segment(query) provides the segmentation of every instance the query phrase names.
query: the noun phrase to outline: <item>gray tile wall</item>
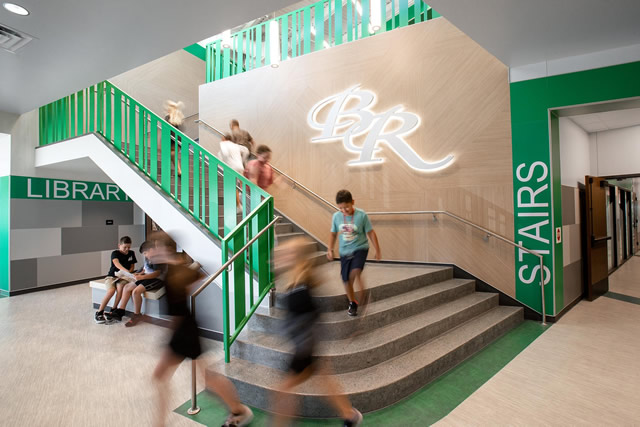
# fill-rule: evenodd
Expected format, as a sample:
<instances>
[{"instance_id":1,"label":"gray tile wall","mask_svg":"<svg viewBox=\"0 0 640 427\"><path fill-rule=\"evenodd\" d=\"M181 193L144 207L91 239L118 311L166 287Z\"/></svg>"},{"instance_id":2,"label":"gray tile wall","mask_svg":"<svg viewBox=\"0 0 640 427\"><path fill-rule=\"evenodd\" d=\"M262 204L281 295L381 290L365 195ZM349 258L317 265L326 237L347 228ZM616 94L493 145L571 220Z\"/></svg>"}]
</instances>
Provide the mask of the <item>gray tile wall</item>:
<instances>
[{"instance_id":1,"label":"gray tile wall","mask_svg":"<svg viewBox=\"0 0 640 427\"><path fill-rule=\"evenodd\" d=\"M107 220L113 220L113 225L130 224L134 224L133 217L134 210L133 203L125 202L82 201L82 221L81 226L86 227L94 227L105 226Z\"/></svg>"},{"instance_id":2,"label":"gray tile wall","mask_svg":"<svg viewBox=\"0 0 640 427\"><path fill-rule=\"evenodd\" d=\"M90 252L97 252L110 249L116 247L119 239L117 226L86 227L64 228L61 231L61 245L62 255Z\"/></svg>"},{"instance_id":3,"label":"gray tile wall","mask_svg":"<svg viewBox=\"0 0 640 427\"><path fill-rule=\"evenodd\" d=\"M11 199L11 229L34 229L49 228L72 227L81 227L83 220L82 201L50 200L16 199Z\"/></svg>"},{"instance_id":4,"label":"gray tile wall","mask_svg":"<svg viewBox=\"0 0 640 427\"><path fill-rule=\"evenodd\" d=\"M21 290L81 280L106 275L109 267L109 254L117 248L119 238L124 235L129 235L133 239L132 246L140 260L138 249L144 238L143 212L131 202L108 202L22 199L11 199L11 291ZM113 220L113 225L106 225L107 218Z\"/></svg>"},{"instance_id":5,"label":"gray tile wall","mask_svg":"<svg viewBox=\"0 0 640 427\"><path fill-rule=\"evenodd\" d=\"M10 278L11 282L11 286L10 291L22 290L32 288L37 286L37 259L25 259L19 260L11 261L10 268L11 274Z\"/></svg>"}]
</instances>

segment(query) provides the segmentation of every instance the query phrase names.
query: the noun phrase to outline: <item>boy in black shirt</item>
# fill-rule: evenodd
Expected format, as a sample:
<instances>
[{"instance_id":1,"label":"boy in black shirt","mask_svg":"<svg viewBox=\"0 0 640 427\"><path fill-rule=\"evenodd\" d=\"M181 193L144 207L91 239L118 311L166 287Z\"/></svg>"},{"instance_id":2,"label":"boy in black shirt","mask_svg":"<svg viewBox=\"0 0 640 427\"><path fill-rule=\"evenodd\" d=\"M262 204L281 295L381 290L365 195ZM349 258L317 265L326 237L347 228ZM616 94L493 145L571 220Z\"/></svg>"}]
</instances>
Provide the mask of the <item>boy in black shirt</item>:
<instances>
[{"instance_id":1,"label":"boy in black shirt","mask_svg":"<svg viewBox=\"0 0 640 427\"><path fill-rule=\"evenodd\" d=\"M116 292L116 297L112 309L117 307L122 295L122 291L124 287L128 282L126 280L116 277L116 272L120 271L133 272L135 264L137 261L134 251L130 250L132 242L130 236L124 236L119 240L118 250L113 251L110 257L111 261L110 269L105 280L108 288L98 310L95 314L95 319L96 323L105 323L104 309L112 297Z\"/></svg>"}]
</instances>

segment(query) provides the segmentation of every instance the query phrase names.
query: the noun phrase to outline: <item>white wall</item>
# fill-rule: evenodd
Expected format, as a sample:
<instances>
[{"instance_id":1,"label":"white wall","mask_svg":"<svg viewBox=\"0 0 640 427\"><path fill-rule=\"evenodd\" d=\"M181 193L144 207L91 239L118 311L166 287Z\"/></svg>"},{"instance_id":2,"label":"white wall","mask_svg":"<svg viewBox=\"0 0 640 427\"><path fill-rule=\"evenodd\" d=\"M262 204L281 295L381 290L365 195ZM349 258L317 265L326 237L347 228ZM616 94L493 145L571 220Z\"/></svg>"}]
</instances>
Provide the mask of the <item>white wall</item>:
<instances>
[{"instance_id":1,"label":"white wall","mask_svg":"<svg viewBox=\"0 0 640 427\"><path fill-rule=\"evenodd\" d=\"M13 126L18 118L18 114L9 113L0 111L0 133L10 133Z\"/></svg>"},{"instance_id":2,"label":"white wall","mask_svg":"<svg viewBox=\"0 0 640 427\"><path fill-rule=\"evenodd\" d=\"M58 165L48 168L36 168L35 163L36 148L39 146L39 112L37 109L30 112L20 115L13 127L11 131L11 175L35 177L39 177L82 180L98 182L110 182L110 178L88 160L82 163L68 165Z\"/></svg>"},{"instance_id":3,"label":"white wall","mask_svg":"<svg viewBox=\"0 0 640 427\"><path fill-rule=\"evenodd\" d=\"M0 133L0 177L10 175L11 153L11 135L2 133Z\"/></svg>"},{"instance_id":4,"label":"white wall","mask_svg":"<svg viewBox=\"0 0 640 427\"><path fill-rule=\"evenodd\" d=\"M640 173L640 126L631 127L607 131L597 132L592 140L593 149L597 154L595 175L603 176L610 175L616 175L635 174Z\"/></svg>"},{"instance_id":5,"label":"white wall","mask_svg":"<svg viewBox=\"0 0 640 427\"><path fill-rule=\"evenodd\" d=\"M578 187L578 182L584 184L584 177L591 174L591 164L590 143L589 134L576 124L570 118L559 118L560 147L561 171L561 177L562 185L573 187Z\"/></svg>"}]
</instances>

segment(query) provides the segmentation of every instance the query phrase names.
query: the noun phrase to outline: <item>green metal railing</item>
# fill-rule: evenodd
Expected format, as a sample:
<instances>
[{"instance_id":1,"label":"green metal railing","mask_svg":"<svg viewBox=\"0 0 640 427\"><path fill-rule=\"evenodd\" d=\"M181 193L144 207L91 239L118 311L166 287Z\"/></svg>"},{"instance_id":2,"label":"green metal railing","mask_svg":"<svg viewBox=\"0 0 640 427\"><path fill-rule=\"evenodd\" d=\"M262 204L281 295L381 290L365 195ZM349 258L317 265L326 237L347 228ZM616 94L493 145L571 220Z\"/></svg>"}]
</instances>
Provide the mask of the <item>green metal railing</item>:
<instances>
[{"instance_id":1,"label":"green metal railing","mask_svg":"<svg viewBox=\"0 0 640 427\"><path fill-rule=\"evenodd\" d=\"M94 132L101 135L142 172L222 243L222 265L239 253L245 244L260 233L273 219L273 197L232 169L190 138L108 81L103 82L41 107L39 113L40 145L46 145ZM247 250L247 256L237 256L233 262L233 274L230 280L228 271L223 272L224 343L228 361L230 346L273 285L271 258L274 239L273 228L260 235ZM242 219L238 223L236 208L236 189L241 189ZM231 336L229 321L231 315L234 319L233 332ZM233 287L233 305L229 300L229 287ZM181 175L176 172L176 164L181 164ZM256 278L258 282L257 290L253 285Z\"/></svg>"},{"instance_id":2,"label":"green metal railing","mask_svg":"<svg viewBox=\"0 0 640 427\"><path fill-rule=\"evenodd\" d=\"M221 38L208 44L206 49L207 83L218 80L268 65L274 65L278 62L377 34L441 16L421 0L392 0L388 5L386 0L322 0L310 5L230 35L227 39Z\"/></svg>"}]
</instances>

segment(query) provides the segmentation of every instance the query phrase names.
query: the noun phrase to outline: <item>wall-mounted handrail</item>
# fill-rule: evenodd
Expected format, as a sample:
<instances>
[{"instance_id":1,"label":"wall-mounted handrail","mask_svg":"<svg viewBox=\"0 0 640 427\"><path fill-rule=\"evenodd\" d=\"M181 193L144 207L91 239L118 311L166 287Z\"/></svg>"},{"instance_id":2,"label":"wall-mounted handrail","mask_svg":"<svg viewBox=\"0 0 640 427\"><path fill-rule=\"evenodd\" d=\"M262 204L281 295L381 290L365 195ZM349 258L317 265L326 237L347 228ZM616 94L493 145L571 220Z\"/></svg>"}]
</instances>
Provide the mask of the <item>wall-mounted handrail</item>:
<instances>
[{"instance_id":1,"label":"wall-mounted handrail","mask_svg":"<svg viewBox=\"0 0 640 427\"><path fill-rule=\"evenodd\" d=\"M202 124L206 126L212 130L220 136L220 137L224 137L225 135L225 134L216 128L205 121L200 119L198 119L194 121L195 123Z\"/></svg>"},{"instance_id":2,"label":"wall-mounted handrail","mask_svg":"<svg viewBox=\"0 0 640 427\"><path fill-rule=\"evenodd\" d=\"M335 210L339 210L338 207L322 197L310 189L294 179L287 174L271 164L272 169L293 183L294 187L299 187L321 201L328 206ZM199 119L194 122L205 125L208 128L212 130L220 136L225 136L222 132L215 127L203 120Z\"/></svg>"},{"instance_id":3,"label":"wall-mounted handrail","mask_svg":"<svg viewBox=\"0 0 640 427\"><path fill-rule=\"evenodd\" d=\"M202 293L211 283L222 274L242 255L266 232L274 226L282 217L277 216L263 228L228 260L213 274L208 277L190 296L191 308L192 315L195 316L196 304L196 297ZM225 360L228 362L229 347L235 340L250 318L255 312L266 295L273 286L271 283L260 295L248 314L236 330L233 336L227 338L228 320L226 321L224 342L225 348ZM197 380L196 370L197 371L196 361L192 360L191 408L187 411L191 415L198 413L200 409L197 405L197 396L196 392ZM225 280L223 283L223 295L225 306L228 302L228 285ZM225 310L224 317L228 316L228 310ZM242 227L242 223L237 226ZM247 217L245 220L252 219Z\"/></svg>"},{"instance_id":4,"label":"wall-mounted handrail","mask_svg":"<svg viewBox=\"0 0 640 427\"><path fill-rule=\"evenodd\" d=\"M406 211L384 212L366 212L370 216L401 215L422 215L426 214L439 215L445 215L456 220L479 230L519 249L539 258L540 264L540 284L542 296L541 300L542 324L546 326L546 316L544 292L544 261L542 255L519 244L509 239L483 227L447 211L440 210L434 211ZM340 209L338 207L274 166L271 165L272 168L293 183L294 188L299 187L326 205L337 211ZM222 133L217 129L203 120L196 120L218 133Z\"/></svg>"}]
</instances>

